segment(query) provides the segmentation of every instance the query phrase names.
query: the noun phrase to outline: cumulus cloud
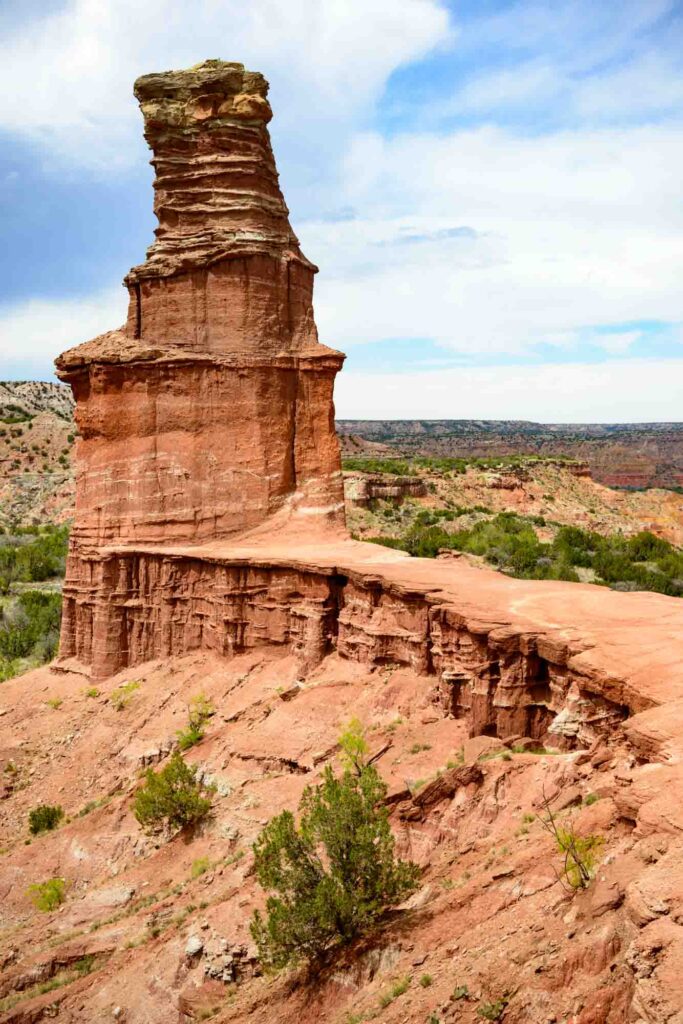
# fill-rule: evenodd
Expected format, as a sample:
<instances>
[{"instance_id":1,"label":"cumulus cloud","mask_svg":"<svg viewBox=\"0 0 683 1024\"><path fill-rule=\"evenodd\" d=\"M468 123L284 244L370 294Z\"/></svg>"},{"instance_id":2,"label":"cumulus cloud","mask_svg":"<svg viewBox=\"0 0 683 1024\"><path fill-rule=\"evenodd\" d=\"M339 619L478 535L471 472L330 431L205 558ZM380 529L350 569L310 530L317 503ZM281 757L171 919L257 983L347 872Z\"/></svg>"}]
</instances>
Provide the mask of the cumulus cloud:
<instances>
[{"instance_id":1,"label":"cumulus cloud","mask_svg":"<svg viewBox=\"0 0 683 1024\"><path fill-rule=\"evenodd\" d=\"M316 291L321 337L342 348L385 338L433 338L438 343L464 353L523 353L565 337L572 345L578 331L644 319L676 323L683 319L679 268L683 260L683 210L679 177L671 171L683 162L683 133L675 124L565 131L527 137L511 129L490 126L446 133L403 133L386 140L377 134L357 136L349 153L344 181L344 201L356 209L356 219L333 223L319 221L299 224L299 234L309 255L324 268Z\"/></svg>"}]
</instances>

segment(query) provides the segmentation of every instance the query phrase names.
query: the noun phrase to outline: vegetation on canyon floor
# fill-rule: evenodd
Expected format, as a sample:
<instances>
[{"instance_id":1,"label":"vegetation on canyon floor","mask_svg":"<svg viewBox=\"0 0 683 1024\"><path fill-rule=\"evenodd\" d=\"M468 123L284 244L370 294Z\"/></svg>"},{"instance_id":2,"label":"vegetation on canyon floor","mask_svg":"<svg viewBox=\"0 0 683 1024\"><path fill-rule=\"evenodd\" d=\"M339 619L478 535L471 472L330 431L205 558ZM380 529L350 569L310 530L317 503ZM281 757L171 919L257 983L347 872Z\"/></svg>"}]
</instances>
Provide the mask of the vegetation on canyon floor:
<instances>
[{"instance_id":1,"label":"vegetation on canyon floor","mask_svg":"<svg viewBox=\"0 0 683 1024\"><path fill-rule=\"evenodd\" d=\"M539 539L535 527L548 525L543 517L526 517L507 511L481 520L470 527L459 529L451 526L466 510L439 509L422 511L401 537L380 536L367 539L382 545L406 551L414 556L432 558L444 550L465 552L480 557L501 571L518 578L581 581L580 569L587 570L592 581L621 590L647 590L675 596L683 596L683 553L671 544L646 530L627 538L620 534L605 535L571 526L559 526L552 541L544 542Z\"/></svg>"},{"instance_id":2,"label":"vegetation on canyon floor","mask_svg":"<svg viewBox=\"0 0 683 1024\"><path fill-rule=\"evenodd\" d=\"M346 944L370 928L384 911L400 902L416 887L420 869L414 864L397 859L385 801L387 787L367 757L367 746L358 722L353 722L339 740L346 760L340 777L327 765L320 785L306 788L300 801L298 825L291 811L284 811L270 821L254 845L256 876L261 886L272 895L267 898L265 918L257 909L250 928L264 966L276 970L302 961L317 961L334 946Z\"/></svg>"},{"instance_id":3,"label":"vegetation on canyon floor","mask_svg":"<svg viewBox=\"0 0 683 1024\"><path fill-rule=\"evenodd\" d=\"M10 532L0 532L0 681L51 660L56 655L61 615L61 594L50 588L59 584L64 571L68 537L68 527L48 525L41 527L17 528ZM46 589L31 586L38 583L47 583Z\"/></svg>"},{"instance_id":4,"label":"vegetation on canyon floor","mask_svg":"<svg viewBox=\"0 0 683 1024\"><path fill-rule=\"evenodd\" d=\"M12 598L6 598L0 602L0 681L10 678L33 667L49 661L56 655L61 617L61 594L32 590L28 590Z\"/></svg>"},{"instance_id":5,"label":"vegetation on canyon floor","mask_svg":"<svg viewBox=\"0 0 683 1024\"><path fill-rule=\"evenodd\" d=\"M3 531L0 527L0 594L7 595L15 584L40 582L61 577L64 573L69 531L68 526L47 525L16 528L10 531Z\"/></svg>"},{"instance_id":6,"label":"vegetation on canyon floor","mask_svg":"<svg viewBox=\"0 0 683 1024\"><path fill-rule=\"evenodd\" d=\"M531 454L519 454L482 457L444 457L417 455L406 458L345 456L342 461L343 470L376 474L387 474L395 476L413 475L422 471L445 473L465 474L468 467L486 470L509 470L522 469L526 466L548 462L570 465L578 461L564 455L555 455L548 457Z\"/></svg>"}]
</instances>

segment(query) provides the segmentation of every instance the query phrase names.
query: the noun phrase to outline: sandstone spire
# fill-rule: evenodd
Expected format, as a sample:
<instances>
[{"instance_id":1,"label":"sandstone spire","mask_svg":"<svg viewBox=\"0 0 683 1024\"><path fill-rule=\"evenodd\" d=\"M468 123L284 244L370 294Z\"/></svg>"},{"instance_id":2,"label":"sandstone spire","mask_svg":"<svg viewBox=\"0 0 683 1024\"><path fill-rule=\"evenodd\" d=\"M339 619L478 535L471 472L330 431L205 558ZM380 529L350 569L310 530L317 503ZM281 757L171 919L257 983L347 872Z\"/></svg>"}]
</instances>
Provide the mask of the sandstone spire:
<instances>
[{"instance_id":1,"label":"sandstone spire","mask_svg":"<svg viewBox=\"0 0 683 1024\"><path fill-rule=\"evenodd\" d=\"M342 482L332 400L333 382L344 356L318 343L312 305L314 267L301 253L280 189L267 126L271 116L266 79L239 64L210 60L190 69L143 76L134 83L156 174L154 209L160 223L146 260L124 278L130 297L127 325L62 354L57 361L58 375L73 386L81 435L71 571L78 559L106 544L219 540L271 520L275 526L305 513L308 521L344 533Z\"/></svg>"}]
</instances>

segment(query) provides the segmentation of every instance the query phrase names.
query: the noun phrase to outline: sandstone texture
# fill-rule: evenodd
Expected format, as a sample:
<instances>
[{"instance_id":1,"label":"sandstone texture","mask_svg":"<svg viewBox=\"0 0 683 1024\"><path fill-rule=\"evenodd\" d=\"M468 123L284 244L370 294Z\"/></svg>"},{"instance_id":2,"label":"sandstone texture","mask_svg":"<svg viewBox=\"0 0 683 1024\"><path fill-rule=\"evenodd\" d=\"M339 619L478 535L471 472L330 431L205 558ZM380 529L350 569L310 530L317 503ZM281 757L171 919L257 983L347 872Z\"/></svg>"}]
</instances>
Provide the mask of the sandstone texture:
<instances>
[{"instance_id":1,"label":"sandstone texture","mask_svg":"<svg viewBox=\"0 0 683 1024\"><path fill-rule=\"evenodd\" d=\"M352 508L367 508L378 500L390 501L399 505L406 497L424 497L427 493L427 486L425 481L418 476L389 476L385 474L359 473L350 473L345 476L344 487L346 504Z\"/></svg>"},{"instance_id":2,"label":"sandstone texture","mask_svg":"<svg viewBox=\"0 0 683 1024\"><path fill-rule=\"evenodd\" d=\"M86 577L86 557L106 542L190 541L213 540L256 525L277 513L297 513L343 530L343 497L332 401L333 381L344 357L319 343L312 312L313 265L302 255L281 194L266 125L271 116L265 79L237 64L209 61L188 71L143 76L135 85L155 168L155 211L160 222L146 261L125 277L131 303L126 326L62 354L57 361L58 375L73 388L80 434L72 568L79 562Z\"/></svg>"}]
</instances>

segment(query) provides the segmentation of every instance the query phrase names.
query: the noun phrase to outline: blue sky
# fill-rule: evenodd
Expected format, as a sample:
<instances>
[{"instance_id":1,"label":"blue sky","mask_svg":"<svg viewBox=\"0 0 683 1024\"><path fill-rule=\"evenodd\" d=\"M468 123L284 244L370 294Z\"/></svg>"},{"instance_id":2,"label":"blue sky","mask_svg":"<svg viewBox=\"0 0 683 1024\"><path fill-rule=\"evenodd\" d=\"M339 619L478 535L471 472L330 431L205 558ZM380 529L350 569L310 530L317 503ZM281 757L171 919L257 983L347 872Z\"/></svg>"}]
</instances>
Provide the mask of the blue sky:
<instances>
[{"instance_id":1,"label":"blue sky","mask_svg":"<svg viewBox=\"0 0 683 1024\"><path fill-rule=\"evenodd\" d=\"M52 360L61 349L122 323L126 304L120 280L153 239L151 173L131 84L138 74L220 57L263 71L271 83L273 141L291 217L305 252L321 269L316 285L316 309L321 339L349 354L336 391L338 415L365 418L429 416L583 421L683 419L683 5L665 0L625 0L621 2L384 0L178 0L27 0L0 3L0 205L4 236L0 282L0 378L50 377Z\"/></svg>"}]
</instances>

